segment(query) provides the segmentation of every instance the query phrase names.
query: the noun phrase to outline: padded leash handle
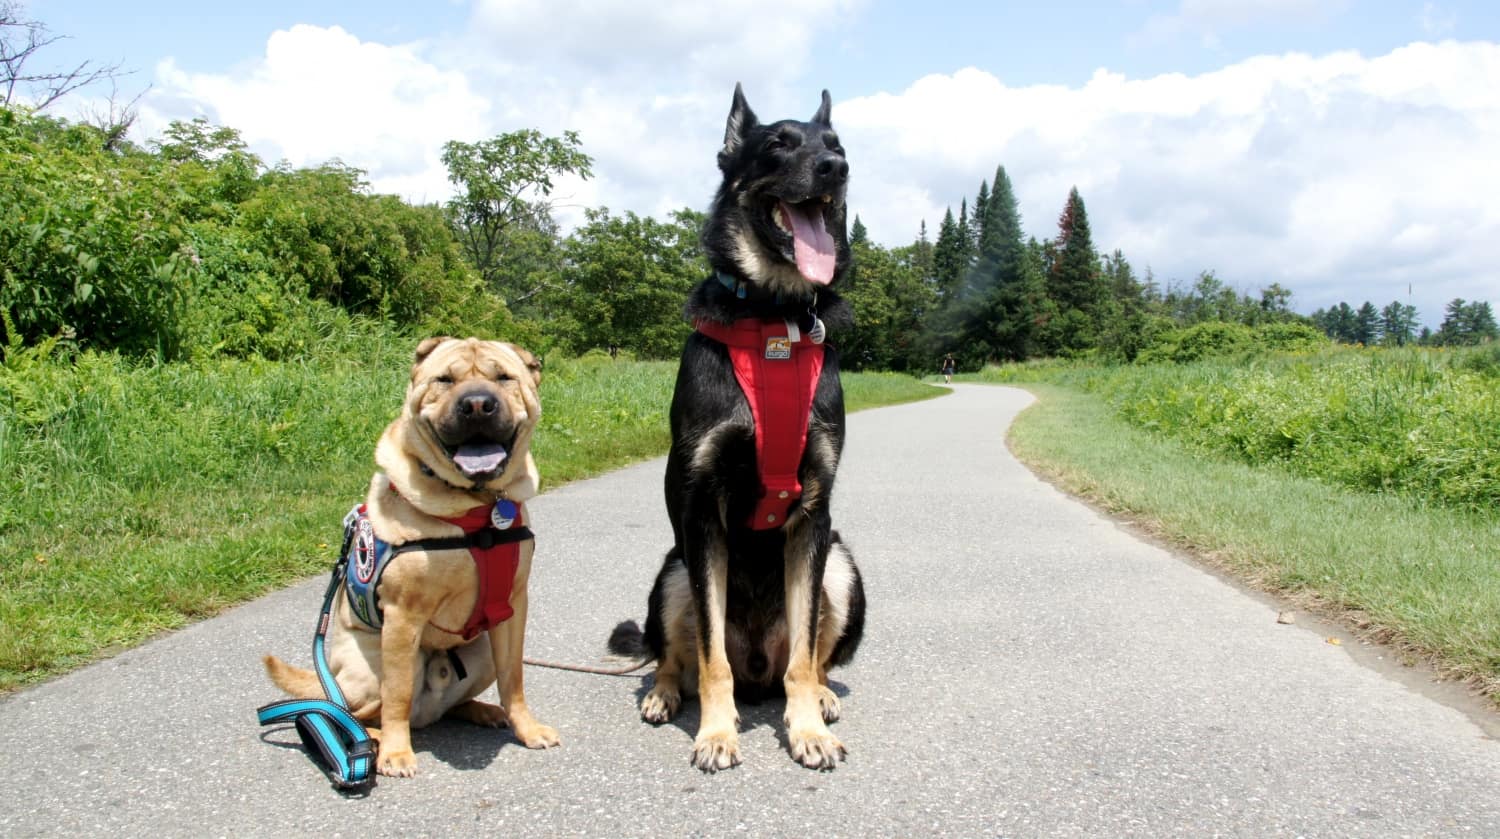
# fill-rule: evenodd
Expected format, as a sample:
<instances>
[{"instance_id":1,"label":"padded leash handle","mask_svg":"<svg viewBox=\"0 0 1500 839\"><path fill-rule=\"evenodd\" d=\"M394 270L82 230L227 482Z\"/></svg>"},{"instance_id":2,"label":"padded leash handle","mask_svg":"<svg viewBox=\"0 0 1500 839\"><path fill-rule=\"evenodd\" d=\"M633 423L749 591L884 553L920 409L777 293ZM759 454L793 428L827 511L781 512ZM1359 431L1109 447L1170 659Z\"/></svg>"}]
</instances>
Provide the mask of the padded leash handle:
<instances>
[{"instance_id":1,"label":"padded leash handle","mask_svg":"<svg viewBox=\"0 0 1500 839\"><path fill-rule=\"evenodd\" d=\"M348 551L354 534L353 521L357 508L346 518L344 538L320 612L313 642L313 658L315 669L327 699L297 699L275 702L258 708L257 719L262 726L292 721L306 748L320 758L333 784L340 789L355 789L372 783L377 746L360 722L352 715L327 663L325 651L325 639L335 598L347 572Z\"/></svg>"}]
</instances>

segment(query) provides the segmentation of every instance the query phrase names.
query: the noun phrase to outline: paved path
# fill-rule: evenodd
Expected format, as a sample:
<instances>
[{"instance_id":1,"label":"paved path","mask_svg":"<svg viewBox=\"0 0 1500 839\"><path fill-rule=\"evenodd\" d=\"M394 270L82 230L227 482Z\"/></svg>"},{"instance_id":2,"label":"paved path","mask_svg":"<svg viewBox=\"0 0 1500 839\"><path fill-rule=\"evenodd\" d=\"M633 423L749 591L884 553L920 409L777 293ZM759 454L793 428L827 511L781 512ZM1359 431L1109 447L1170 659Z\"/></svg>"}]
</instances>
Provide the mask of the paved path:
<instances>
[{"instance_id":1,"label":"paved path","mask_svg":"<svg viewBox=\"0 0 1500 839\"><path fill-rule=\"evenodd\" d=\"M760 836L1500 836L1500 746L1469 717L1361 664L1313 627L1277 625L1274 606L1136 538L1030 475L1004 449L1004 429L1031 397L1009 388L960 387L952 397L853 415L834 515L863 568L871 604L865 642L854 664L833 674L844 690L845 719L834 728L850 749L849 761L830 774L802 770L784 752L777 703L741 707L743 767L707 777L687 765L697 706L675 723L653 729L634 710L646 679L528 670L530 704L565 738L561 749L532 753L501 733L446 722L417 734L418 778L381 781L367 798L342 798L310 764L291 729L257 729L254 707L277 697L256 661L267 650L303 663L324 580L309 581L0 703L0 737L8 769L0 802L0 835L281 836L456 835L473 831L511 835L662 836L732 834ZM616 620L642 616L645 595L669 536L661 499L661 460L547 493L534 504L539 540L530 646L536 656L594 661Z\"/></svg>"}]
</instances>

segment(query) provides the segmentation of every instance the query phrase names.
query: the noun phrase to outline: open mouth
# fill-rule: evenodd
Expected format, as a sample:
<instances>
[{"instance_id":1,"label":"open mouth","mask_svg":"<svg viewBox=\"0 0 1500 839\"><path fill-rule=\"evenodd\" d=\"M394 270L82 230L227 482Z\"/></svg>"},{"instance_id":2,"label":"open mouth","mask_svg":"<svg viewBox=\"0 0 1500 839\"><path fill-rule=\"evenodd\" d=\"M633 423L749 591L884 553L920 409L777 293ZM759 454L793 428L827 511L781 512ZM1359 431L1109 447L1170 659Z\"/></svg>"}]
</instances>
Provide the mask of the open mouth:
<instances>
[{"instance_id":1,"label":"open mouth","mask_svg":"<svg viewBox=\"0 0 1500 839\"><path fill-rule=\"evenodd\" d=\"M476 438L454 446L445 445L445 449L455 466L470 480L480 481L492 478L502 470L509 457L509 448L506 444L480 438Z\"/></svg>"},{"instance_id":2,"label":"open mouth","mask_svg":"<svg viewBox=\"0 0 1500 839\"><path fill-rule=\"evenodd\" d=\"M810 282L825 286L833 280L836 264L836 248L833 237L828 231L825 219L826 210L832 205L833 196L828 193L799 202L792 203L778 198L770 210L771 219L775 227L789 239L791 244L790 254L782 244L783 254L796 264L800 274Z\"/></svg>"}]
</instances>

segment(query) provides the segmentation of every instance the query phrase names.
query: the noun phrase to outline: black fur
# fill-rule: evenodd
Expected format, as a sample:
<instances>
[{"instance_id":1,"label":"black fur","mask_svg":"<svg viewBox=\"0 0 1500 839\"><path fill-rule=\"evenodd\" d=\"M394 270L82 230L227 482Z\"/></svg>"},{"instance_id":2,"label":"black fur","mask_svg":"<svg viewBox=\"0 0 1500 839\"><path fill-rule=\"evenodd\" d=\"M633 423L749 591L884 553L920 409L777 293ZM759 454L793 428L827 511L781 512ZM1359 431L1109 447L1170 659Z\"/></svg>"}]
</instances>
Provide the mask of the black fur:
<instances>
[{"instance_id":1,"label":"black fur","mask_svg":"<svg viewBox=\"0 0 1500 839\"><path fill-rule=\"evenodd\" d=\"M705 596L708 546L723 541L729 553L725 624L736 694L750 697L781 692L787 657L784 632L780 651L768 644L778 621L784 621L787 529L753 530L745 525L760 492L750 407L736 380L726 347L696 332L683 348L670 414L672 438L665 479L665 497L675 539L652 588L644 631L631 621L621 623L610 638L610 649L620 655L664 657L673 575L688 575L699 645L709 643ZM848 166L830 122L828 93L812 120L760 124L737 87L718 161L723 177L703 231L702 244L716 273L695 287L684 310L689 319L729 323L742 318L785 318L801 322L805 331L819 318L831 334L851 324L850 308L835 291L851 265L845 200ZM846 431L838 352L826 343L823 370L815 394L807 446L798 471L805 495L787 514L792 528L807 528L812 591L821 593L825 568L834 545L848 558L852 580L846 605L848 617L827 664L844 664L852 658L862 635L865 606L861 577L831 524L829 502ZM798 274L791 239L774 221L780 202L820 211L836 250L834 277L827 286L806 280ZM716 442L714 461L705 468L694 462L706 440ZM809 611L812 628L818 626L818 596Z\"/></svg>"}]
</instances>

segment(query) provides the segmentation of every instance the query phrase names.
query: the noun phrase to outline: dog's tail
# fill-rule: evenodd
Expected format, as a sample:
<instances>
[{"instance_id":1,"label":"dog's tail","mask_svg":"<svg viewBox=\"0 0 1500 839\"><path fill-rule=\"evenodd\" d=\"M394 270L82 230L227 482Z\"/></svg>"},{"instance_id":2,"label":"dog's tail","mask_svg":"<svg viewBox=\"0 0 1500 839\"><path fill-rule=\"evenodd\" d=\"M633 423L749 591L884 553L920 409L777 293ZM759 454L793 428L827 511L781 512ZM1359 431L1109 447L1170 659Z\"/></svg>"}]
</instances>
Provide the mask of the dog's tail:
<instances>
[{"instance_id":1,"label":"dog's tail","mask_svg":"<svg viewBox=\"0 0 1500 839\"><path fill-rule=\"evenodd\" d=\"M654 658L648 649L644 639L644 634L639 625L633 620L626 620L618 624L611 633L607 643L609 650L612 654L637 660L643 659L650 660Z\"/></svg>"},{"instance_id":2,"label":"dog's tail","mask_svg":"<svg viewBox=\"0 0 1500 839\"><path fill-rule=\"evenodd\" d=\"M311 670L292 666L272 655L265 655L262 660L268 675L273 682L287 694L300 699L324 699L323 689L315 672Z\"/></svg>"}]
</instances>

